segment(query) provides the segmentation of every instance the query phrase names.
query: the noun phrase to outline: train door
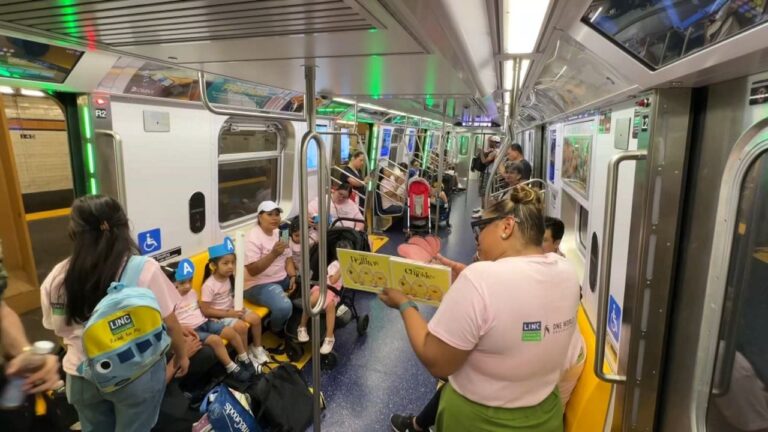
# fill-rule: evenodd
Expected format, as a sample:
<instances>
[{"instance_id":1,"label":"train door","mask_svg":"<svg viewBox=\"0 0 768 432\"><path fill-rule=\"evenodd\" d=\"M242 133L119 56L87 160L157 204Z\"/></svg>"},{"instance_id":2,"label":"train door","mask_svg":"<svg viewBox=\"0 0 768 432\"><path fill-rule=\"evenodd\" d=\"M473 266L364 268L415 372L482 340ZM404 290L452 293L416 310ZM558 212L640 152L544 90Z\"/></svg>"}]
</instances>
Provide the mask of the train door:
<instances>
[{"instance_id":1,"label":"train door","mask_svg":"<svg viewBox=\"0 0 768 432\"><path fill-rule=\"evenodd\" d=\"M707 105L700 112L693 156L689 170L689 195L682 231L681 264L671 322L666 381L660 397L662 414L660 431L714 431L721 432L768 430L768 338L765 331L768 326L768 177L768 100L765 94L768 73L714 85L702 90L702 106Z\"/></svg>"},{"instance_id":2,"label":"train door","mask_svg":"<svg viewBox=\"0 0 768 432\"><path fill-rule=\"evenodd\" d=\"M554 145L555 161L561 160L561 168L554 178L560 197L561 215L571 236L563 240L563 250L570 260L583 268L582 291L584 312L595 332L595 345L586 365L603 384L605 396L609 401L601 427L605 430L654 430L657 396L661 378L668 306L674 273L675 249L690 119L690 89L665 89L611 107L605 112L582 116L548 128L550 146Z\"/></svg>"},{"instance_id":3,"label":"train door","mask_svg":"<svg viewBox=\"0 0 768 432\"><path fill-rule=\"evenodd\" d=\"M4 228L2 234L5 245L5 262L11 274L11 283L5 299L20 312L35 308L39 303L39 284L56 264L68 256L70 248L68 233L69 209L75 195L73 168L64 110L55 99L38 90L17 90L5 87L2 98L6 122L1 126L7 130L2 132L9 141L5 147L3 168L6 185L14 185L12 194L0 194L0 207L13 211L14 215L2 215ZM14 228L8 225L21 216Z\"/></svg>"}]
</instances>

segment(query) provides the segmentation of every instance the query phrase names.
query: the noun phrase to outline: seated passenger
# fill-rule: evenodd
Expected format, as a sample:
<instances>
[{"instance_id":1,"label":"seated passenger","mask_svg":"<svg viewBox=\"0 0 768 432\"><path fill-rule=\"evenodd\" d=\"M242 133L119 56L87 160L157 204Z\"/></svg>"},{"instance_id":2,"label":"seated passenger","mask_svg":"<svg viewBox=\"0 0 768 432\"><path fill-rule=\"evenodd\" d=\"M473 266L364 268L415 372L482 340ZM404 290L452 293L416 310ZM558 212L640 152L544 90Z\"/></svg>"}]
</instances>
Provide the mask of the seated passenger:
<instances>
[{"instance_id":1,"label":"seated passenger","mask_svg":"<svg viewBox=\"0 0 768 432\"><path fill-rule=\"evenodd\" d=\"M421 164L419 160L415 159L413 160L412 160L410 169L408 171L408 176L409 180L411 178L420 176L421 170Z\"/></svg>"},{"instance_id":2,"label":"seated passenger","mask_svg":"<svg viewBox=\"0 0 768 432\"><path fill-rule=\"evenodd\" d=\"M442 432L474 430L510 430L563 431L563 408L556 388L577 327L576 316L579 303L579 284L575 271L565 259L554 254L544 254L541 246L545 229L541 198L535 190L523 186L512 190L509 199L498 202L484 213L482 219L473 223L478 242L478 253L481 260L464 269L444 298L433 318L428 324L415 308L415 304L400 291L388 288L380 294L381 300L389 306L400 310L411 345L420 360L434 376L449 377L449 382L443 387L436 418L436 429Z\"/></svg>"},{"instance_id":3,"label":"seated passenger","mask_svg":"<svg viewBox=\"0 0 768 432\"><path fill-rule=\"evenodd\" d=\"M545 216L545 225L546 229L542 245L543 250L547 253L555 253L565 258L565 255L560 251L559 246L564 235L564 224L560 219L548 216Z\"/></svg>"},{"instance_id":4,"label":"seated passenger","mask_svg":"<svg viewBox=\"0 0 768 432\"><path fill-rule=\"evenodd\" d=\"M241 340L234 330L220 322L207 319L202 313L199 306L197 294L192 288L191 282L194 275L194 265L189 259L185 259L180 262L176 272L176 278L175 285L181 297L175 308L175 313L181 325L186 328L194 330L201 342L213 349L219 361L225 368L228 374L237 380L243 382L248 382L257 372L248 356ZM228 353L222 337L227 339L237 352L236 363L231 360Z\"/></svg>"},{"instance_id":5,"label":"seated passenger","mask_svg":"<svg viewBox=\"0 0 768 432\"><path fill-rule=\"evenodd\" d=\"M300 221L298 215L290 220L291 222L289 232L290 237L289 246L297 275L301 275L302 267L301 240ZM313 240L313 232L317 235L317 232L312 225L315 224L310 223L311 227L310 230L310 243L313 243L317 240Z\"/></svg>"},{"instance_id":6,"label":"seated passenger","mask_svg":"<svg viewBox=\"0 0 768 432\"><path fill-rule=\"evenodd\" d=\"M235 310L233 294L234 286L234 274L236 262L233 243L230 238L226 237L223 243L209 248L209 261L204 273L204 282L201 291L201 299L200 306L204 315L234 329L242 341L243 346L248 346L248 339L249 327L252 340L249 350L251 361L256 364L263 364L269 361L269 357L266 351L261 345L261 316L248 310Z\"/></svg>"},{"instance_id":7,"label":"seated passenger","mask_svg":"<svg viewBox=\"0 0 768 432\"><path fill-rule=\"evenodd\" d=\"M288 244L280 240L279 228L282 210L273 201L263 201L258 208L258 218L256 226L252 228L246 236L245 255L245 285L244 298L252 303L262 305L271 310L268 318L270 329L279 336L283 336L285 324L292 314L293 306L288 297L295 290L297 273Z\"/></svg>"},{"instance_id":8,"label":"seated passenger","mask_svg":"<svg viewBox=\"0 0 768 432\"><path fill-rule=\"evenodd\" d=\"M324 355L331 353L335 340L334 334L336 317L336 307L340 300L340 292L342 288L341 270L341 266L338 260L335 260L328 265L327 272L327 283L328 287L324 305L326 321L326 335L324 340L320 349L320 353ZM297 333L299 342L308 342L310 339L306 325L309 318L307 313L303 312ZM310 301L312 308L316 305L319 299L320 291L320 286L312 286ZM353 249L352 244L345 240L339 240L336 245L337 249Z\"/></svg>"},{"instance_id":9,"label":"seated passenger","mask_svg":"<svg viewBox=\"0 0 768 432\"><path fill-rule=\"evenodd\" d=\"M403 208L402 203L404 202L406 194L405 185L406 182L404 177L393 173L385 173L384 178L380 183L382 210L388 213L402 213Z\"/></svg>"},{"instance_id":10,"label":"seated passenger","mask_svg":"<svg viewBox=\"0 0 768 432\"><path fill-rule=\"evenodd\" d=\"M340 184L331 192L330 215L333 220L340 218L354 219L364 221L364 218L360 210L360 207L351 200L351 186L344 184ZM344 221L340 221L337 225L353 228L359 231L363 231L365 227L364 223L360 222ZM314 198L308 205L310 215L315 215L319 214L318 198ZM332 221L329 218L329 223Z\"/></svg>"}]
</instances>

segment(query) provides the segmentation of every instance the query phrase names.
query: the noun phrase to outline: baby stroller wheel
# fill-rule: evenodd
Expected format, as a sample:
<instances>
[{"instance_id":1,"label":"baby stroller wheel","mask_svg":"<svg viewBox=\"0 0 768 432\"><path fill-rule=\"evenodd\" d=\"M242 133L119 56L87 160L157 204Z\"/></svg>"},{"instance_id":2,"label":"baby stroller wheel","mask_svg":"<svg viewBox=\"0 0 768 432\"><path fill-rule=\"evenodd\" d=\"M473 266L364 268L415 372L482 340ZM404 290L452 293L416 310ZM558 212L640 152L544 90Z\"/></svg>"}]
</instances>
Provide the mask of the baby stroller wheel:
<instances>
[{"instance_id":1,"label":"baby stroller wheel","mask_svg":"<svg viewBox=\"0 0 768 432\"><path fill-rule=\"evenodd\" d=\"M362 335L366 334L369 323L369 315L365 315L358 320L357 325L357 329L358 335L362 336Z\"/></svg>"},{"instance_id":2,"label":"baby stroller wheel","mask_svg":"<svg viewBox=\"0 0 768 432\"><path fill-rule=\"evenodd\" d=\"M285 353L291 362L295 362L299 360L303 355L303 350L302 346L290 340L285 340Z\"/></svg>"},{"instance_id":3,"label":"baby stroller wheel","mask_svg":"<svg viewBox=\"0 0 768 432\"><path fill-rule=\"evenodd\" d=\"M338 362L338 357L335 352L331 351L330 353L325 355L321 355L321 370L333 370L337 366Z\"/></svg>"}]
</instances>

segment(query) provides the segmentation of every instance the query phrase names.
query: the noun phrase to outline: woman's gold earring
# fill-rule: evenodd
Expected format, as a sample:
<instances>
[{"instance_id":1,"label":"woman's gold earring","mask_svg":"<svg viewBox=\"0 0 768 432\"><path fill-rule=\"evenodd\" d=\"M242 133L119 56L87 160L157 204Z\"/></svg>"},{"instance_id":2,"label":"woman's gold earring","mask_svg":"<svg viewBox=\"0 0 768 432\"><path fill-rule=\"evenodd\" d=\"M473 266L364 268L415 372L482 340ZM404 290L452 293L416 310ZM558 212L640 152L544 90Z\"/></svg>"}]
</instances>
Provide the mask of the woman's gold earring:
<instances>
[{"instance_id":1,"label":"woman's gold earring","mask_svg":"<svg viewBox=\"0 0 768 432\"><path fill-rule=\"evenodd\" d=\"M501 237L503 240L507 240L509 237L509 235L505 234L506 235L502 235Z\"/></svg>"}]
</instances>

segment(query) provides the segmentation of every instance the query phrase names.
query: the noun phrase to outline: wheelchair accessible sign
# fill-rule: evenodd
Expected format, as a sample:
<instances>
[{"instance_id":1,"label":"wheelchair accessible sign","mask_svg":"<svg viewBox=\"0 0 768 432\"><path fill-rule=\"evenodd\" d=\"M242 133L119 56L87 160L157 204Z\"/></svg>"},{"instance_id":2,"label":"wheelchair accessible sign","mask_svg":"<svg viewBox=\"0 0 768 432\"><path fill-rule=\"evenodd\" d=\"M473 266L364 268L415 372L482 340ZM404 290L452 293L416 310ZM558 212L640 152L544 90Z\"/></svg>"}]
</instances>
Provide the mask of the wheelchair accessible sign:
<instances>
[{"instance_id":1,"label":"wheelchair accessible sign","mask_svg":"<svg viewBox=\"0 0 768 432\"><path fill-rule=\"evenodd\" d=\"M160 228L157 228L150 230L138 233L138 244L140 252L143 255L154 253L160 251L162 246L161 236L161 232Z\"/></svg>"}]
</instances>

